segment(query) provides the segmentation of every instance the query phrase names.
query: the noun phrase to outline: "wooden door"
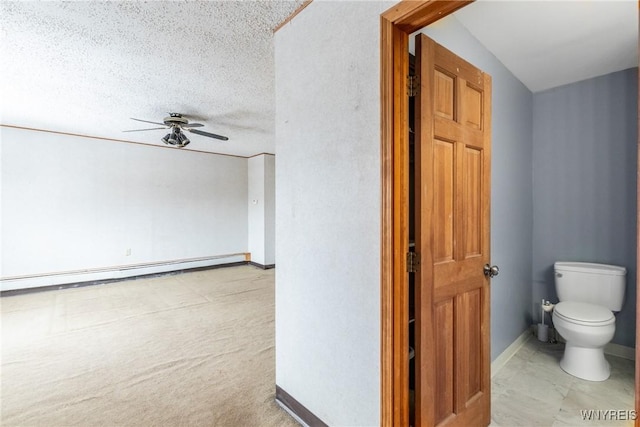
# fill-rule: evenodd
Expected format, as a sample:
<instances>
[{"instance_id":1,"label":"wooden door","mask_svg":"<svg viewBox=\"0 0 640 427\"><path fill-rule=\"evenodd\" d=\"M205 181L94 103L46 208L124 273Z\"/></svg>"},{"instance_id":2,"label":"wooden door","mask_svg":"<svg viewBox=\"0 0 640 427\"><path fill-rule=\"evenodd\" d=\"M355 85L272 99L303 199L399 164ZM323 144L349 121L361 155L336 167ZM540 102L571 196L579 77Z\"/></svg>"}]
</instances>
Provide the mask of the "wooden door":
<instances>
[{"instance_id":1,"label":"wooden door","mask_svg":"<svg viewBox=\"0 0 640 427\"><path fill-rule=\"evenodd\" d=\"M416 277L416 425L421 426L487 426L490 422L490 301L489 278L485 277L483 267L490 262L490 159L491 77L423 35L416 38L416 65L420 86L416 101L416 188L415 192L416 214L416 249L420 262Z\"/></svg>"}]
</instances>

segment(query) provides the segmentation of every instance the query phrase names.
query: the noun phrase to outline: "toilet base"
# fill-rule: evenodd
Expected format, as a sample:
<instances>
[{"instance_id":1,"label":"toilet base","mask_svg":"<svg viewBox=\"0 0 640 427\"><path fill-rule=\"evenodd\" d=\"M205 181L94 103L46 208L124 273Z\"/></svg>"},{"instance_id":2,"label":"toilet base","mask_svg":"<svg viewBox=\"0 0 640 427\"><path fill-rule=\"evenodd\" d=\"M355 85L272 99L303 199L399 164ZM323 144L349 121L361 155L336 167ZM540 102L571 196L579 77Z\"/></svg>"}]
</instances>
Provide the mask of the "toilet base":
<instances>
[{"instance_id":1,"label":"toilet base","mask_svg":"<svg viewBox=\"0 0 640 427\"><path fill-rule=\"evenodd\" d=\"M560 363L560 367L569 374L579 378L591 381L603 381L609 378L610 374L610 366L604 356L603 347L595 348L586 348L573 345L567 341L563 357Z\"/></svg>"}]
</instances>

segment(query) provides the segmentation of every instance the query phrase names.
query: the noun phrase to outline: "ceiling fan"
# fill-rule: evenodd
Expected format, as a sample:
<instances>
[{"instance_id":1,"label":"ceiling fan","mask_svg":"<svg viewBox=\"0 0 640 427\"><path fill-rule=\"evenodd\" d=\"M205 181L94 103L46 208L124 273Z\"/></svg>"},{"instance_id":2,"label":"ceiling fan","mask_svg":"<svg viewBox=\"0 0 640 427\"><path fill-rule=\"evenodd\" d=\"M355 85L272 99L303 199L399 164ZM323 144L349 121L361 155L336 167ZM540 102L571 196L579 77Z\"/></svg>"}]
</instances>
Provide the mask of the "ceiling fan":
<instances>
[{"instance_id":1,"label":"ceiling fan","mask_svg":"<svg viewBox=\"0 0 640 427\"><path fill-rule=\"evenodd\" d=\"M122 132L130 132L145 131L163 129L170 129L170 133L161 139L165 144L172 145L181 148L189 144L191 142L182 131L187 131L196 134L225 141L229 139L228 137L215 134L192 128L202 127L205 125L198 123L189 123L189 120L180 113L169 113L169 116L163 119L163 123L139 119L131 118L133 120L141 122L154 124L163 126L154 128L127 130Z\"/></svg>"}]
</instances>

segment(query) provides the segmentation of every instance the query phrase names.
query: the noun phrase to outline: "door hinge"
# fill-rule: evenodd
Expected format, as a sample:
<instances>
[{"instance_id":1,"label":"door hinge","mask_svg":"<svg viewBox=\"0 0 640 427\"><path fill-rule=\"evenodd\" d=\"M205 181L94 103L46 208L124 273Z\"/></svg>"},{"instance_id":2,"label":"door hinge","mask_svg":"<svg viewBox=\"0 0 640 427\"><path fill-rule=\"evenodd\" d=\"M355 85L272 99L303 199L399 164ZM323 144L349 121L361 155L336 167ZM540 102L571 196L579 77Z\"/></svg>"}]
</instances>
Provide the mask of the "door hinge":
<instances>
[{"instance_id":1,"label":"door hinge","mask_svg":"<svg viewBox=\"0 0 640 427\"><path fill-rule=\"evenodd\" d=\"M419 264L419 258L417 253L415 252L407 252L406 267L407 265L407 272L412 273L413 273L417 272Z\"/></svg>"},{"instance_id":2,"label":"door hinge","mask_svg":"<svg viewBox=\"0 0 640 427\"><path fill-rule=\"evenodd\" d=\"M420 81L419 76L415 75L410 75L408 76L407 77L407 92L409 97L414 97L419 93Z\"/></svg>"}]
</instances>

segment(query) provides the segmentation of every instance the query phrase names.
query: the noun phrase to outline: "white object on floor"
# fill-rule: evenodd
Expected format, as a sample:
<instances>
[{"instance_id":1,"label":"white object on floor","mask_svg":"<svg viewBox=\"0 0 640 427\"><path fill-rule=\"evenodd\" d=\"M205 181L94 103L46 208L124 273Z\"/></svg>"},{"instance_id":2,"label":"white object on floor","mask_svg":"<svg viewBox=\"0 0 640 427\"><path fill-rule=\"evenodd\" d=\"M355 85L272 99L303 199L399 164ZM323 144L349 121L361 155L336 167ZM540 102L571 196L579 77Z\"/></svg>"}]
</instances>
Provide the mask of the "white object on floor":
<instances>
[{"instance_id":1,"label":"white object on floor","mask_svg":"<svg viewBox=\"0 0 640 427\"><path fill-rule=\"evenodd\" d=\"M537 339L543 342L547 342L548 340L548 334L549 326L543 323L539 323L537 329Z\"/></svg>"},{"instance_id":2,"label":"white object on floor","mask_svg":"<svg viewBox=\"0 0 640 427\"><path fill-rule=\"evenodd\" d=\"M565 352L559 366L566 372L576 377L592 381L603 381L610 377L610 367L604 356L604 348L613 338L615 330L615 318L613 311L619 311L624 301L626 271L624 267L600 264L571 262L556 262L554 266L556 290L560 301L554 308L552 317L555 328L566 341Z\"/></svg>"}]
</instances>

